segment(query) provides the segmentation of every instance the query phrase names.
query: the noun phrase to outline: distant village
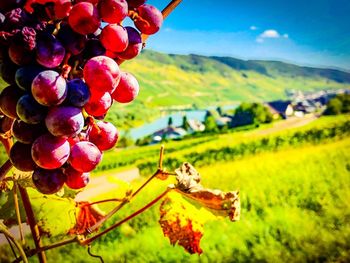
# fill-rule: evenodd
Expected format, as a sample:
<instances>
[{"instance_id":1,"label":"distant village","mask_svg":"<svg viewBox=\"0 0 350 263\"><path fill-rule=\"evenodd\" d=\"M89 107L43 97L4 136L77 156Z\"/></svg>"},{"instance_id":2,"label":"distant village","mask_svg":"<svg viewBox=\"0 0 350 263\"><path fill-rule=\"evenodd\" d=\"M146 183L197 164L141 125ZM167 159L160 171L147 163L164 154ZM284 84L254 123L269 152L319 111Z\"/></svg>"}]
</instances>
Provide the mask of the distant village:
<instances>
[{"instance_id":1,"label":"distant village","mask_svg":"<svg viewBox=\"0 0 350 263\"><path fill-rule=\"evenodd\" d=\"M217 127L217 132L223 129L230 129L251 124L250 116L246 114L237 114L234 110L232 113L228 112L224 112L218 107L215 112L207 110L205 121L203 122L196 119L188 119L185 114L184 116L182 125L178 126L173 125L171 118L169 118L168 125L164 128L157 131L147 138L145 138L141 144L153 144L158 143L164 140L179 140L192 134L197 134L210 131ZM314 92L290 91L286 92L289 100L281 100L266 102L260 104L270 113L269 116L273 118L270 122L280 119L287 119L292 117L297 118L302 118L306 115L313 114L322 114L326 108L328 101L340 94L350 94L350 89L341 89L337 90L325 90Z\"/></svg>"}]
</instances>

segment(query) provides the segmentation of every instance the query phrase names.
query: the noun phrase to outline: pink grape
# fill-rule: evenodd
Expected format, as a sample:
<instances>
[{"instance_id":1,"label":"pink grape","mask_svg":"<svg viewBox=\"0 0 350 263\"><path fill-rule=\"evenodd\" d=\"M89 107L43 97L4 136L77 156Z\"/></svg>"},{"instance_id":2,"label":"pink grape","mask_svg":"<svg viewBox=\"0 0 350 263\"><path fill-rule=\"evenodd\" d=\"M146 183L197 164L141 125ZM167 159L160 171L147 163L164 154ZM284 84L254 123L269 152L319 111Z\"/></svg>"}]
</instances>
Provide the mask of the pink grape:
<instances>
[{"instance_id":1,"label":"pink grape","mask_svg":"<svg viewBox=\"0 0 350 263\"><path fill-rule=\"evenodd\" d=\"M103 29L100 36L100 40L103 46L108 50L115 52L121 52L125 50L127 48L128 44L128 36L127 32L125 28L117 24L110 24L103 28Z\"/></svg>"},{"instance_id":2,"label":"pink grape","mask_svg":"<svg viewBox=\"0 0 350 263\"><path fill-rule=\"evenodd\" d=\"M71 147L71 153L69 158L69 162L72 167L76 170L80 172L89 172L95 169L97 165L101 162L102 158L102 154L100 150L93 143L85 141L82 141L77 143Z\"/></svg>"},{"instance_id":3,"label":"pink grape","mask_svg":"<svg viewBox=\"0 0 350 263\"><path fill-rule=\"evenodd\" d=\"M142 46L142 40L141 35L137 30L132 27L125 27L126 31L127 29L129 43L128 44L127 48L122 52L117 54L118 58L126 60L129 60L134 58L141 52Z\"/></svg>"},{"instance_id":4,"label":"pink grape","mask_svg":"<svg viewBox=\"0 0 350 263\"><path fill-rule=\"evenodd\" d=\"M103 116L103 115L107 113L112 104L112 98L110 94L111 93L106 92L104 93L92 93L89 101L84 107L87 113L95 117Z\"/></svg>"},{"instance_id":5,"label":"pink grape","mask_svg":"<svg viewBox=\"0 0 350 263\"><path fill-rule=\"evenodd\" d=\"M100 13L101 17L105 22L110 23L114 23L118 24L122 22L126 17L128 14L128 5L126 0L101 0L98 6L99 8Z\"/></svg>"},{"instance_id":6,"label":"pink grape","mask_svg":"<svg viewBox=\"0 0 350 263\"><path fill-rule=\"evenodd\" d=\"M108 92L113 92L118 84L120 79L120 70L118 64L112 59L108 57L104 56L98 56L90 59L85 65L83 71L84 79L87 85L89 86L91 93L96 92L101 92L99 93Z\"/></svg>"},{"instance_id":7,"label":"pink grape","mask_svg":"<svg viewBox=\"0 0 350 263\"><path fill-rule=\"evenodd\" d=\"M66 175L66 180L65 182L68 187L72 189L80 189L85 187L89 182L90 178L90 174L88 173L79 172L69 165L68 167L63 170L65 175Z\"/></svg>"},{"instance_id":8,"label":"pink grape","mask_svg":"<svg viewBox=\"0 0 350 263\"><path fill-rule=\"evenodd\" d=\"M33 144L31 152L34 162L40 167L46 169L55 169L60 167L68 160L70 152L70 146L67 140L63 138L54 136L50 134L44 134L36 139Z\"/></svg>"},{"instance_id":9,"label":"pink grape","mask_svg":"<svg viewBox=\"0 0 350 263\"><path fill-rule=\"evenodd\" d=\"M119 134L117 129L112 123L101 121L100 121L93 125L91 130L89 134L89 141L93 143L102 151L108 150L113 148L117 142Z\"/></svg>"},{"instance_id":10,"label":"pink grape","mask_svg":"<svg viewBox=\"0 0 350 263\"><path fill-rule=\"evenodd\" d=\"M31 89L33 96L37 102L45 106L53 106L58 105L62 103L66 97L67 93L67 85L65 79L56 72L51 70L47 70L38 74L33 81Z\"/></svg>"},{"instance_id":11,"label":"pink grape","mask_svg":"<svg viewBox=\"0 0 350 263\"><path fill-rule=\"evenodd\" d=\"M97 8L91 3L87 2L82 2L75 4L71 10L68 18L68 22L72 29L78 33L84 35L91 34L95 32L99 27L101 22L100 19Z\"/></svg>"},{"instance_id":12,"label":"pink grape","mask_svg":"<svg viewBox=\"0 0 350 263\"><path fill-rule=\"evenodd\" d=\"M80 108L69 106L57 106L59 107L54 107L50 109L46 117L45 122L47 128L52 135L60 137L71 137L75 136L81 132L84 126L84 118Z\"/></svg>"},{"instance_id":13,"label":"pink grape","mask_svg":"<svg viewBox=\"0 0 350 263\"><path fill-rule=\"evenodd\" d=\"M139 18L135 21L135 25L143 34L150 35L154 34L159 31L160 27L162 26L163 20L163 16L161 12L155 7L151 5L145 4L143 4L137 8L137 11L139 15Z\"/></svg>"},{"instance_id":14,"label":"pink grape","mask_svg":"<svg viewBox=\"0 0 350 263\"><path fill-rule=\"evenodd\" d=\"M112 98L118 102L123 103L128 103L134 100L137 96L139 92L139 86L138 82L135 77L131 74L129 73L123 72L121 76L121 79L116 89L112 94Z\"/></svg>"}]
</instances>

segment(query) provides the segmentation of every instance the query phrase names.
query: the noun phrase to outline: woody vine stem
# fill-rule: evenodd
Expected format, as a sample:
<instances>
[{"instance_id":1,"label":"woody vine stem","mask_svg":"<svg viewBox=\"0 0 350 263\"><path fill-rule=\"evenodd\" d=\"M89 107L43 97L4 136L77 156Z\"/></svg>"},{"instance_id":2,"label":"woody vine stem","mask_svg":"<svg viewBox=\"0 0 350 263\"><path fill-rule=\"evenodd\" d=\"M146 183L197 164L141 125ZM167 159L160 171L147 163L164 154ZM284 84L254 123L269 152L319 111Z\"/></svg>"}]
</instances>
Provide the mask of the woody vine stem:
<instances>
[{"instance_id":1,"label":"woody vine stem","mask_svg":"<svg viewBox=\"0 0 350 263\"><path fill-rule=\"evenodd\" d=\"M14 262L28 262L27 258L38 254L39 263L46 263L46 258L45 251L76 242L82 245L90 245L95 240L111 231L117 227L130 220L148 209L154 205L172 189L168 187L168 189L142 208L103 231L87 239L81 236L75 236L72 238L45 246L43 246L39 229L34 215L29 196L26 189L14 181L14 186L13 191L15 202L15 208L21 239L21 243L18 242L2 223L0 226L0 232L4 234L9 241L10 244L15 246L19 252L20 256L16 258ZM162 167L162 164L164 152L164 147L162 147L160 152L159 165L157 171L142 185L134 192L127 195L124 199L120 200L112 199L108 200L104 200L97 202L121 201L119 205L93 226L86 230L87 233L90 233L98 228L124 206L128 203L155 178L158 177L163 178L174 174L165 172ZM20 223L21 219L19 211L17 191L19 191L22 202L35 246L36 248L25 252L23 248L24 242L24 238ZM0 141L8 155L13 143L12 135L8 133L0 136ZM172 0L162 11L164 19L180 4L182 0ZM10 171L12 167L10 160L7 160L0 168L0 183L2 183L6 176ZM148 36L142 34L142 38L144 46Z\"/></svg>"}]
</instances>

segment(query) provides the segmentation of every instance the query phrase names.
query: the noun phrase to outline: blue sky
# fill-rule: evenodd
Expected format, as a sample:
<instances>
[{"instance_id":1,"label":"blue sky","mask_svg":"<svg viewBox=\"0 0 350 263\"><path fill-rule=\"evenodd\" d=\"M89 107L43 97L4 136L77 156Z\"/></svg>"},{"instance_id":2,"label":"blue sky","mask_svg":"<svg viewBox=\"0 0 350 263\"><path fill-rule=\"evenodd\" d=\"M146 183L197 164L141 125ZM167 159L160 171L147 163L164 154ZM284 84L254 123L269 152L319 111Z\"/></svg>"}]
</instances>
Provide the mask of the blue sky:
<instances>
[{"instance_id":1,"label":"blue sky","mask_svg":"<svg viewBox=\"0 0 350 263\"><path fill-rule=\"evenodd\" d=\"M287 61L305 65L327 66L343 68L350 70L350 0L241 0L223 0L219 1L207 0L183 0L176 10L166 19L160 32L150 38L148 42L147 48L169 53L187 54L191 53L209 55L232 56L245 59L271 59ZM169 2L162 0L150 0L147 2L161 9Z\"/></svg>"}]
</instances>

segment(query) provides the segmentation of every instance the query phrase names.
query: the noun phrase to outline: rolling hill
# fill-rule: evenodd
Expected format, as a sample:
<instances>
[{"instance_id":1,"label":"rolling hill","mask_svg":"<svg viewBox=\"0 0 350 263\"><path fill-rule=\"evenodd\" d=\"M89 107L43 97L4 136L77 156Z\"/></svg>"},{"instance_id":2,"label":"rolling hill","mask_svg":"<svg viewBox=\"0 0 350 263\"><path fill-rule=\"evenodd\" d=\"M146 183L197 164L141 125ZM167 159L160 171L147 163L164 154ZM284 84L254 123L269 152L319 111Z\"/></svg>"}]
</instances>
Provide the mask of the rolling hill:
<instances>
[{"instance_id":1,"label":"rolling hill","mask_svg":"<svg viewBox=\"0 0 350 263\"><path fill-rule=\"evenodd\" d=\"M179 106L205 108L209 106L230 105L245 101L267 101L286 98L286 91L295 90L307 91L346 88L350 86L350 73L334 69L328 69L304 67L277 61L241 60L229 57L210 57L195 55L174 55L145 50L139 57L131 61L127 61L121 65L122 70L133 73L139 81L141 89L138 99L130 105L115 105L113 111L109 113L109 117L118 123L123 120L124 125L134 126L138 123L146 121L159 115L159 109L169 108ZM138 110L142 110L142 117L135 114Z\"/></svg>"}]
</instances>

